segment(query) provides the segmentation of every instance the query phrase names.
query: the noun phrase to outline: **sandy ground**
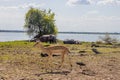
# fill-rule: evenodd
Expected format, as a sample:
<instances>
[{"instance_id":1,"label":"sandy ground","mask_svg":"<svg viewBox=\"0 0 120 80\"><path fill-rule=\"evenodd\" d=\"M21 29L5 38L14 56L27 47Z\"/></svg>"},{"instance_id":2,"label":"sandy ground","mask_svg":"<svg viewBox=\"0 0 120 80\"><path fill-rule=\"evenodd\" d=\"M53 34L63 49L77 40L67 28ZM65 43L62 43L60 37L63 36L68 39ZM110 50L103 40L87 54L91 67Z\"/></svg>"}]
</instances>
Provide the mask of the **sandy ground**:
<instances>
[{"instance_id":1,"label":"sandy ground","mask_svg":"<svg viewBox=\"0 0 120 80\"><path fill-rule=\"evenodd\" d=\"M116 54L120 56L120 54L118 53L110 53L112 56L108 56L110 57L104 55L104 57L102 54L98 55L87 55L83 56L77 55L72 55L71 59L72 63L72 71L70 65L66 61L63 66L64 67L58 68L59 64L53 63L47 64L47 67L45 63L37 64L36 65L35 61L27 63L19 62L19 61L0 63L0 80L118 80L120 79L119 74L120 76L120 58L116 56L113 56L113 54L115 55ZM76 62L81 63L81 65L76 64ZM58 57L54 58L53 61L56 61L54 60L60 57ZM43 62L45 61L44 59ZM83 64L85 65L82 65Z\"/></svg>"},{"instance_id":2,"label":"sandy ground","mask_svg":"<svg viewBox=\"0 0 120 80\"><path fill-rule=\"evenodd\" d=\"M5 48L6 49L0 48L0 80L120 80L120 55L119 51L116 51L120 49L118 49L113 52L110 52L98 54L92 53L90 54L89 52L77 53L77 52L70 54L71 61L72 67L69 64L69 60L67 54L65 57L65 61L62 67L60 68L59 68L61 60L61 57L59 56L54 56L52 60L48 62L47 59L49 57L42 57L40 56L40 52L35 50L33 51L29 48L30 49L20 48L15 50L19 50L17 51L14 50L16 49ZM71 51L73 51L72 48ZM75 52L75 49L74 50ZM7 53L4 53L5 52Z\"/></svg>"}]
</instances>

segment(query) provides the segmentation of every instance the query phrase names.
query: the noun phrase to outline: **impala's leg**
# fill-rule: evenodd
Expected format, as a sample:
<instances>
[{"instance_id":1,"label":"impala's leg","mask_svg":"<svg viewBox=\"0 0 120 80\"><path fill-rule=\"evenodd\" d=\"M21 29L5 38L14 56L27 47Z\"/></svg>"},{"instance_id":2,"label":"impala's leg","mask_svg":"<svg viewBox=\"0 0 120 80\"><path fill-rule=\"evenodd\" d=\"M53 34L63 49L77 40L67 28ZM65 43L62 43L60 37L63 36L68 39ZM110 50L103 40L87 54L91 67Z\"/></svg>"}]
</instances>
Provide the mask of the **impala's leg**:
<instances>
[{"instance_id":1,"label":"impala's leg","mask_svg":"<svg viewBox=\"0 0 120 80\"><path fill-rule=\"evenodd\" d=\"M49 55L49 59L48 60L50 61L48 61L51 65L52 61L52 53L50 51Z\"/></svg>"},{"instance_id":2,"label":"impala's leg","mask_svg":"<svg viewBox=\"0 0 120 80\"><path fill-rule=\"evenodd\" d=\"M46 57L45 67L46 73L48 69L48 66L49 62L48 64L49 58L49 54L47 58Z\"/></svg>"},{"instance_id":3,"label":"impala's leg","mask_svg":"<svg viewBox=\"0 0 120 80\"><path fill-rule=\"evenodd\" d=\"M67 54L69 59L69 63L71 68L70 70L72 70L72 65L71 61L70 56L71 55Z\"/></svg>"},{"instance_id":4,"label":"impala's leg","mask_svg":"<svg viewBox=\"0 0 120 80\"><path fill-rule=\"evenodd\" d=\"M64 66L63 65L65 53L63 53L61 57L61 63L60 67Z\"/></svg>"},{"instance_id":5,"label":"impala's leg","mask_svg":"<svg viewBox=\"0 0 120 80\"><path fill-rule=\"evenodd\" d=\"M64 58L64 53L62 56L62 63L61 63L63 66Z\"/></svg>"},{"instance_id":6,"label":"impala's leg","mask_svg":"<svg viewBox=\"0 0 120 80\"><path fill-rule=\"evenodd\" d=\"M46 59L45 66L46 72L49 70L49 66L50 56L49 52L48 54L47 52L48 56Z\"/></svg>"},{"instance_id":7,"label":"impala's leg","mask_svg":"<svg viewBox=\"0 0 120 80\"><path fill-rule=\"evenodd\" d=\"M46 62L50 65L46 65L50 68L47 69L51 70L51 73L52 71L51 67L52 69L52 63L51 65L52 61L52 53L49 53L48 61Z\"/></svg>"}]
</instances>

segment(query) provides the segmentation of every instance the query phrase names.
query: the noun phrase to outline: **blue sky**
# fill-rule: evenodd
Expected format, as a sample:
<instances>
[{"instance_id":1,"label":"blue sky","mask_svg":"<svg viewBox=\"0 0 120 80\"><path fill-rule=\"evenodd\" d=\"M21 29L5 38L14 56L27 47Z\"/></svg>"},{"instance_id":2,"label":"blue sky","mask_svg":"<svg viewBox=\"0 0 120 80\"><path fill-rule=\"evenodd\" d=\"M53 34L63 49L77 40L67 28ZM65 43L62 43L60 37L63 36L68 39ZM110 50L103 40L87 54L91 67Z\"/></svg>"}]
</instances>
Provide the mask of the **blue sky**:
<instances>
[{"instance_id":1,"label":"blue sky","mask_svg":"<svg viewBox=\"0 0 120 80\"><path fill-rule=\"evenodd\" d=\"M72 31L95 32L120 32L120 0L0 0L0 29L7 29L12 30L10 29L19 30L24 30L23 25L24 27L24 22L25 14L29 9L30 6L37 8L44 9L52 9L52 11L57 15L55 16L56 24L57 26L59 31Z\"/></svg>"}]
</instances>

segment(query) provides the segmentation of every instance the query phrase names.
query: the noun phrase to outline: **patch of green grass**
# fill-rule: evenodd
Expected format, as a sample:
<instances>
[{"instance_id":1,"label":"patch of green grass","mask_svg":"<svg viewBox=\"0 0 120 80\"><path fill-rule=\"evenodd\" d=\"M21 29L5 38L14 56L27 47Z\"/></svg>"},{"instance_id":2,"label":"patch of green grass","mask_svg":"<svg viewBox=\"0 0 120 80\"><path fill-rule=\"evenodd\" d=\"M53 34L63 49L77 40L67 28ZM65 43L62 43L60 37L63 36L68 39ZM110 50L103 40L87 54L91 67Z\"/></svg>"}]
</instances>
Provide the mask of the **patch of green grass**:
<instances>
[{"instance_id":1,"label":"patch of green grass","mask_svg":"<svg viewBox=\"0 0 120 80\"><path fill-rule=\"evenodd\" d=\"M0 62L6 62L10 60L11 60L12 56L13 55L8 54L4 54L6 55L0 55Z\"/></svg>"}]
</instances>

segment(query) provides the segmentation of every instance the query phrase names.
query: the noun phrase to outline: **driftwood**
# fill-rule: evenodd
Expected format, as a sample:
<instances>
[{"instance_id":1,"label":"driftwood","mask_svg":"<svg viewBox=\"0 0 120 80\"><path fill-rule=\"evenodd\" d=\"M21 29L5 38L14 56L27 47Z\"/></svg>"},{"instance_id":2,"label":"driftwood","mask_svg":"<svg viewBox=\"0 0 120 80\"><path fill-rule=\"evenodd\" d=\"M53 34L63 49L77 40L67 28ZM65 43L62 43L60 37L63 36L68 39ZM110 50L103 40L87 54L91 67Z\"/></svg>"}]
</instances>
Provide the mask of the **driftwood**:
<instances>
[{"instance_id":1,"label":"driftwood","mask_svg":"<svg viewBox=\"0 0 120 80\"><path fill-rule=\"evenodd\" d=\"M76 62L77 65L82 66L86 66L86 64L82 62Z\"/></svg>"},{"instance_id":2,"label":"driftwood","mask_svg":"<svg viewBox=\"0 0 120 80\"><path fill-rule=\"evenodd\" d=\"M100 54L101 52L100 53L97 49L93 48L92 51L96 54Z\"/></svg>"},{"instance_id":3,"label":"driftwood","mask_svg":"<svg viewBox=\"0 0 120 80\"><path fill-rule=\"evenodd\" d=\"M66 40L62 42L65 44L80 44L80 42L79 41L71 40Z\"/></svg>"}]
</instances>

